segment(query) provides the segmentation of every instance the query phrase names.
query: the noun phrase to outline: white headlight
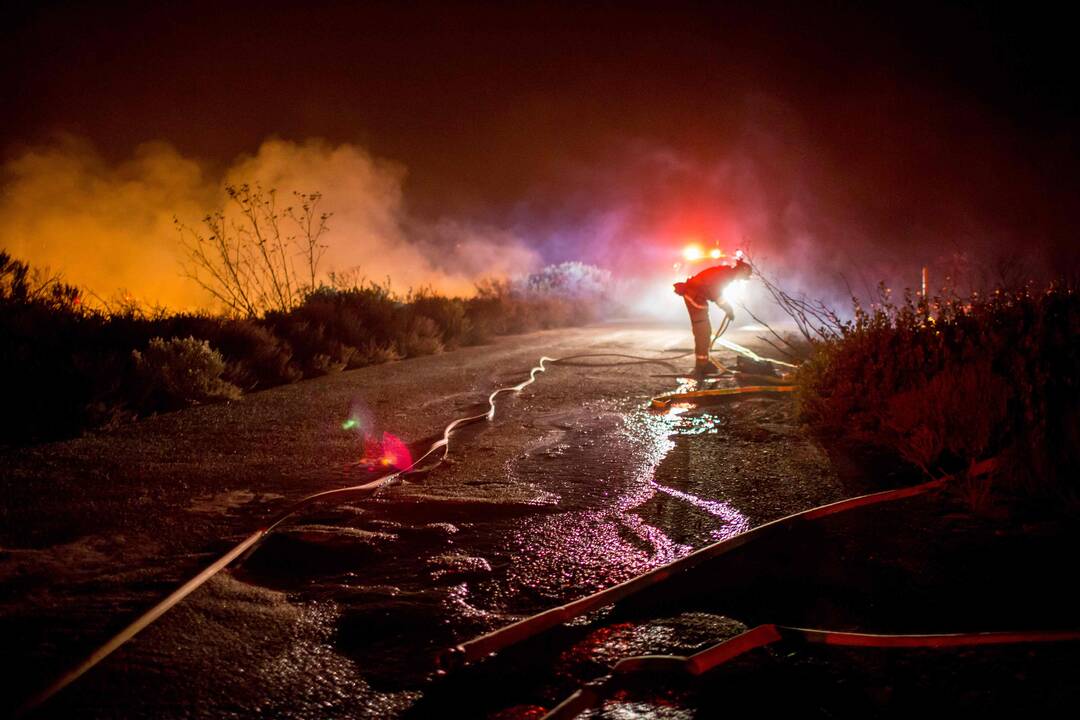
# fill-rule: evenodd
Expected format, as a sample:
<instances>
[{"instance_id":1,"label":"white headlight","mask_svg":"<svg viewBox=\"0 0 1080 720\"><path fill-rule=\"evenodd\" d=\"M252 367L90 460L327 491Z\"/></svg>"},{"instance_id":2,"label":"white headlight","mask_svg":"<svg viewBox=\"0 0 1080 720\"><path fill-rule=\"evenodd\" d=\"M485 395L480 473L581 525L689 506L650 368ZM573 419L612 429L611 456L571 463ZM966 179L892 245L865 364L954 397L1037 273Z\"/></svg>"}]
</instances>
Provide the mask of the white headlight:
<instances>
[{"instance_id":1,"label":"white headlight","mask_svg":"<svg viewBox=\"0 0 1080 720\"><path fill-rule=\"evenodd\" d=\"M746 288L749 281L738 279L729 283L725 288L722 294L724 300L730 304L741 302L745 298Z\"/></svg>"}]
</instances>

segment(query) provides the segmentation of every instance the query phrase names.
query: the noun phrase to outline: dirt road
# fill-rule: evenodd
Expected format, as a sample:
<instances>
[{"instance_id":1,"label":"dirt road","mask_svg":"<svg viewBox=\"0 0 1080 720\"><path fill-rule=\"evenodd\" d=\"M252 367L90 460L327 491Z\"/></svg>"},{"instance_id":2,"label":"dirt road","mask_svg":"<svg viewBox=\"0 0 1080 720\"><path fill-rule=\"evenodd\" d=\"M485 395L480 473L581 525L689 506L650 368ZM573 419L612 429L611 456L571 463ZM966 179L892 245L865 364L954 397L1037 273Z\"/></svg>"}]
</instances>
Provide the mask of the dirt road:
<instances>
[{"instance_id":1,"label":"dirt road","mask_svg":"<svg viewBox=\"0 0 1080 720\"><path fill-rule=\"evenodd\" d=\"M743 399L686 414L649 411L648 398L680 386L671 374L691 363L602 366L619 358L583 358L598 366L556 365L518 395L501 397L496 417L453 436L448 462L370 499L305 511L260 547L241 567L220 576L48 704L45 715L86 717L178 717L201 716L378 717L397 714L417 699L434 653L452 643L605 586L767 520L850 494L827 456L795 423L791 398ZM401 437L414 453L425 448L453 418L484 411L491 390L523 380L539 357L608 352L663 357L684 350L689 339L683 328L617 324L500 339L492 345L353 371L246 396L234 404L190 409L75 440L5 453L0 480L0 623L7 647L2 711L10 710L194 571L299 497L366 478L360 429Z\"/></svg>"}]
</instances>

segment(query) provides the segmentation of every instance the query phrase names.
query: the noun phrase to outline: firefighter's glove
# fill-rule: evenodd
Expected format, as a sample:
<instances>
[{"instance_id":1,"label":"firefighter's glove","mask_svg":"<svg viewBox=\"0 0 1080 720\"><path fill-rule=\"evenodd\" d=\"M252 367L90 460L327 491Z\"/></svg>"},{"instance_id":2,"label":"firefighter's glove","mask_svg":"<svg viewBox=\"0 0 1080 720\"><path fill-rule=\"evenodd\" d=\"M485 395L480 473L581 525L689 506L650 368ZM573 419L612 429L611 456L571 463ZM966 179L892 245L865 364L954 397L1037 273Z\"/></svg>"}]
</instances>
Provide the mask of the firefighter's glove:
<instances>
[{"instance_id":1,"label":"firefighter's glove","mask_svg":"<svg viewBox=\"0 0 1080 720\"><path fill-rule=\"evenodd\" d=\"M716 304L725 312L727 320L729 323L733 321L735 317L735 314L733 308L726 301L722 301Z\"/></svg>"}]
</instances>

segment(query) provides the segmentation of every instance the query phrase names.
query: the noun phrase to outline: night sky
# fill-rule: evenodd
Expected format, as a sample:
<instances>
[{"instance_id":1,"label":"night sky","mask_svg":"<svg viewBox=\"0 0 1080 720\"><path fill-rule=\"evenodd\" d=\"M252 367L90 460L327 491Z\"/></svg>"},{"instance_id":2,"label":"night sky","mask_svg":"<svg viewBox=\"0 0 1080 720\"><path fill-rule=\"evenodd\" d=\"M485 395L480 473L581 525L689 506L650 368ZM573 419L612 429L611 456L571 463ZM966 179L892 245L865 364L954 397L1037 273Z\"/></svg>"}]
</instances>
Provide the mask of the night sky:
<instances>
[{"instance_id":1,"label":"night sky","mask_svg":"<svg viewBox=\"0 0 1080 720\"><path fill-rule=\"evenodd\" d=\"M1080 179L1077 139L1077 88L1069 68L1072 24L1050 6L992 10L979 4L898 4L890 9L864 9L861 3L291 3L182 3L173 7L31 2L4 21L2 140L7 162L66 133L87 142L108 162L121 162L143 141L164 141L210 168L222 168L269 137L354 144L407 168L403 197L418 218L457 217L505 228L535 244L549 260L579 256L618 267L651 260L645 247L692 234L731 245L747 242L791 263L841 270L854 265L872 273L908 260L941 264L959 255L990 262L1017 247L1035 269L1075 267L1074 223Z\"/></svg>"}]
</instances>

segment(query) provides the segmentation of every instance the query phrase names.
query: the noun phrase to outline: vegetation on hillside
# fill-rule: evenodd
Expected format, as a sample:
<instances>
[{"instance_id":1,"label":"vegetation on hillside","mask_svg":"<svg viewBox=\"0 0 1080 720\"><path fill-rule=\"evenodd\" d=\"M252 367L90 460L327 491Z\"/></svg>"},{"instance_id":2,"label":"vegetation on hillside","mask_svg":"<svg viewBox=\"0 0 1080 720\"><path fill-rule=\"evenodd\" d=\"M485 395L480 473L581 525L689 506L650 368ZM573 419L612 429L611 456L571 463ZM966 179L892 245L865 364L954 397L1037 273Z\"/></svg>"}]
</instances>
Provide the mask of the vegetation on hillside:
<instances>
[{"instance_id":1,"label":"vegetation on hillside","mask_svg":"<svg viewBox=\"0 0 1080 720\"><path fill-rule=\"evenodd\" d=\"M0 443L25 443L73 435L83 430L198 403L232 400L245 393L351 368L437 353L460 346L485 343L495 336L588 322L605 306L606 274L577 262L552 266L516 282L486 281L472 298L447 297L427 288L398 296L389 286L336 276L334 284L303 289L298 299L285 309L268 308L258 315L171 314L132 306L112 310L87 306L79 289L36 271L0 250L0 373L9 380L5 411L0 417Z\"/></svg>"},{"instance_id":2,"label":"vegetation on hillside","mask_svg":"<svg viewBox=\"0 0 1080 720\"><path fill-rule=\"evenodd\" d=\"M997 490L1034 498L1052 499L1080 510L1080 299L1071 285L1054 285L1043 288L1029 285L968 296L917 297L908 292L898 304L883 287L869 311L855 303L853 320L836 323L812 343L812 356L799 369L802 414L809 422L827 433L889 449L928 474L960 473L961 490L975 505L984 502ZM997 460L997 472L984 479L965 477L965 469L986 458Z\"/></svg>"}]
</instances>

